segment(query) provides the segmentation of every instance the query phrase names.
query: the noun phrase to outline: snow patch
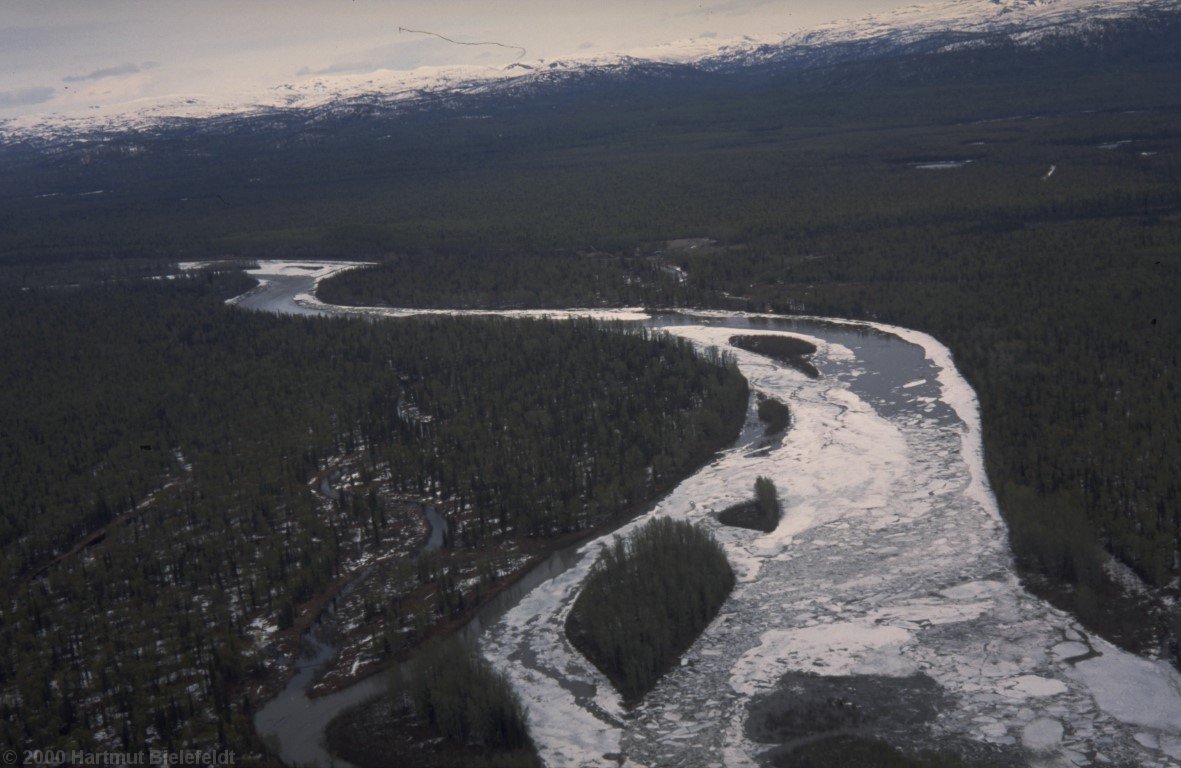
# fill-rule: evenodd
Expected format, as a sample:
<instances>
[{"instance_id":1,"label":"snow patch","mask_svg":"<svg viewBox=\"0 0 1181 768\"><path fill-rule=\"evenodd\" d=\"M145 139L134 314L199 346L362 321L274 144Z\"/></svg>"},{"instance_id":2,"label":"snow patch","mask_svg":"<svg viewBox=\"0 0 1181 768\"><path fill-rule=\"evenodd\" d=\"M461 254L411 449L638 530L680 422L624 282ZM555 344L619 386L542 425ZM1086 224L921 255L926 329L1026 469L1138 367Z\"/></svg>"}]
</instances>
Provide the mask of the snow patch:
<instances>
[{"instance_id":1,"label":"snow patch","mask_svg":"<svg viewBox=\"0 0 1181 768\"><path fill-rule=\"evenodd\" d=\"M1002 682L1000 686L1003 693L1015 698L1036 698L1053 696L1067 692L1067 686L1062 681L1034 675L1021 675Z\"/></svg>"},{"instance_id":2,"label":"snow patch","mask_svg":"<svg viewBox=\"0 0 1181 768\"><path fill-rule=\"evenodd\" d=\"M733 668L730 684L735 691L749 697L768 687L768 682L787 672L809 672L827 676L839 676L857 673L868 667L881 674L879 665L871 663L890 655L897 656L901 646L911 639L911 633L898 627L877 626L869 622L855 622L826 624L787 630L774 630L763 633L759 645L746 652ZM891 671L900 676L914 672L913 667L895 668Z\"/></svg>"},{"instance_id":3,"label":"snow patch","mask_svg":"<svg viewBox=\"0 0 1181 768\"><path fill-rule=\"evenodd\" d=\"M1062 724L1057 720L1050 718L1039 718L1026 725L1022 730L1022 744L1033 751L1044 751L1052 749L1060 745L1064 731Z\"/></svg>"}]
</instances>

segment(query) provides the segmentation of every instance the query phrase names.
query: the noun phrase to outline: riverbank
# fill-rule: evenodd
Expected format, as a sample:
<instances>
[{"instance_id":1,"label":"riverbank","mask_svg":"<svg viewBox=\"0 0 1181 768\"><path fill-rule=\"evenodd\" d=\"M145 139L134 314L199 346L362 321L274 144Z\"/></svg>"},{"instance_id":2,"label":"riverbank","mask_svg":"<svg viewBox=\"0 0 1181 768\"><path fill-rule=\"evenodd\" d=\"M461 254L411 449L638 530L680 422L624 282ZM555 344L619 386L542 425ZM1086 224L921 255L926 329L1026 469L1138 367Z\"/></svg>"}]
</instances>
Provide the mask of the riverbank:
<instances>
[{"instance_id":1,"label":"riverbank","mask_svg":"<svg viewBox=\"0 0 1181 768\"><path fill-rule=\"evenodd\" d=\"M626 718L602 676L570 649L561 634L564 615L591 565L594 543L583 545L575 560L535 588L481 636L481 651L530 703L530 728L547 763L617 766L622 755L640 764L689 765L750 761L766 750L743 733L750 701L760 692L773 691L788 672L817 672L825 677L927 674L954 703L939 715L939 733L918 733L910 746L921 748L959 736L1009 755L1032 749L1044 759L1086 764L1112 760L1142 765L1170 765L1181 742L1176 673L1163 664L1134 657L1098 640L1088 652L1076 623L1023 590L1014 572L1003 523L985 478L979 415L974 393L959 374L946 348L927 335L892 327L722 312L653 319L652 323L707 347L725 348L732 330L802 332L817 342L817 381L743 351L736 358L755 390L790 403L795 417L790 438L768 449L745 445L732 449L678 486L659 504L659 514L683 516L710 526L714 511L739 501L758 475L784 479L787 515L775 533L758 537L737 529L715 528L740 576L731 601L677 668Z\"/></svg>"},{"instance_id":2,"label":"riverbank","mask_svg":"<svg viewBox=\"0 0 1181 768\"><path fill-rule=\"evenodd\" d=\"M452 635L468 624L486 605L517 585L542 563L558 552L609 534L647 512L672 488L717 457L718 452L734 442L750 417L750 398L741 422L736 420L716 443L708 447L699 460L681 473L654 484L651 494L597 525L550 538L515 536L489 540L485 545L475 547L445 546L436 550L429 566L436 573L446 572L456 580L482 579L463 598L462 607L431 621L429 628L400 645L385 649L376 661L372 649L362 658L348 651L348 637L334 643L341 651L313 685L309 695L316 697L331 694L407 660L425 643ZM398 596L401 615L421 615L437 613L440 586L429 580ZM377 602L390 597L382 589L382 572L400 565L386 559L348 598L353 603ZM348 618L350 605L337 606L337 624L349 624L344 631L353 639L378 637L383 629L380 615L361 621ZM475 510L461 512L446 502L418 500L440 506L449 525L459 527ZM483 565L492 561L512 563L512 568L497 572L494 580L483 582L480 571ZM319 600L322 608L327 600Z\"/></svg>"},{"instance_id":3,"label":"riverbank","mask_svg":"<svg viewBox=\"0 0 1181 768\"><path fill-rule=\"evenodd\" d=\"M359 705L344 712L329 724L324 737L331 751L358 768L389 768L392 754L397 756L399 764L420 768L542 768L542 764L534 749L492 750L457 744L440 738L435 732L404 709L396 709L388 696Z\"/></svg>"},{"instance_id":4,"label":"riverbank","mask_svg":"<svg viewBox=\"0 0 1181 768\"><path fill-rule=\"evenodd\" d=\"M732 443L754 420L749 393L743 384L742 412L734 411L732 424L716 433L716 439L702 448L675 477L666 471L651 477L647 497L628 506L619 514L596 525L549 539L518 537L491 541L488 547L461 547L462 540L423 565L430 571L425 578L416 573L402 574L421 582L412 599L399 602L396 608L403 616L412 611L421 616L431 616L428 628L398 648L381 648L381 638L372 630L382 619L350 622L348 602L334 605L335 620L347 625L344 634L366 641L370 650L380 649L364 660L355 655L349 662L327 642L308 636L313 657L296 667L297 673L282 693L259 710L255 722L258 733L275 744L275 751L288 763L324 763L334 760L322 747L319 737L328 721L346 709L382 691L381 672L413 655L413 648L430 639L458 633L470 639L543 580L564 569L572 551L591 538L605 536L653 507L670 488L716 459L717 451ZM330 267L293 270L296 265L285 263L273 266L263 264L251 273L267 282L263 289L239 304L240 308L277 312L328 314L355 314L352 309L314 307L308 299L318 279L329 272ZM478 591L469 590L483 556L497 551L512 562L493 564L494 579L476 581ZM364 604L373 589L379 593L385 566L367 576L365 585L352 591L347 601ZM441 594L446 583L464 583L461 603ZM561 317L601 315L598 311L558 313ZM444 600L443 620L435 620L438 600ZM310 697L303 688L314 680ZM553 313L525 313L529 316L549 316ZM618 313L607 312L602 315L617 318ZM647 315L632 315L627 319L641 319ZM453 521L459 510L449 512Z\"/></svg>"},{"instance_id":5,"label":"riverbank","mask_svg":"<svg viewBox=\"0 0 1181 768\"><path fill-rule=\"evenodd\" d=\"M958 374L946 349L926 335L882 328L853 332L824 325L806 332L826 336L817 353L818 380L742 351L737 362L755 390L791 403L794 425L785 443L768 451L736 450L683 484L662 503L662 513L712 527L740 577L721 615L635 710L625 711L600 674L569 647L562 634L563 620L590 566L585 562L539 589L482 638L482 650L533 703L530 726L547 763L612 767L621 753L634 763L676 766L757 762L782 744L761 742L747 729L751 703L761 695L800 685L818 696L833 679L856 683L865 676L905 677L922 674L936 683L915 693L937 707L937 725L900 734L884 724L869 734L909 753L955 745L954 753L966 760L984 756L1023 765L1033 752L1045 763L1171 765L1181 727L1176 675L1166 665L1138 658L1097 640L1090 656L1075 621L1025 591L1016 577L1003 526L984 475L979 420L972 391ZM716 511L741 501L759 475L779 481L786 513L776 532L762 535L717 524ZM674 328L703 346L724 344L741 318L717 312L701 325ZM791 333L808 321L776 319L775 326Z\"/></svg>"},{"instance_id":6,"label":"riverbank","mask_svg":"<svg viewBox=\"0 0 1181 768\"><path fill-rule=\"evenodd\" d=\"M726 442L687 471L684 477L671 478L661 485L657 495L629 507L624 513L597 526L552 539L530 540L537 549L537 554L524 566L490 590L482 601L459 616L439 623L412 649L368 670L362 679L372 678L409 659L423 643L461 633L475 622L477 631L469 634L472 641L482 629L515 604L511 598L509 604L499 605L490 614L487 609L511 590L528 582L538 571L546 570L545 579L555 575L553 568L544 568L581 547L587 541L605 538L658 507L665 495L684 480L718 458L719 451L735 441L752 416L748 398L748 409L741 423L733 424ZM391 705L388 696L379 693L375 698L356 705L333 718L325 727L328 751L365 768L369 765L378 766L382 763L357 762L353 757L366 760L371 751L357 748L351 741L358 727L372 728L382 720L374 713L379 710L389 711ZM374 737L384 743L405 745L423 737L422 724L406 717L386 727ZM339 691L359 681L355 680L350 683L335 686L323 693ZM528 589L519 591L516 600L528 593ZM439 754L457 756L445 749Z\"/></svg>"}]
</instances>

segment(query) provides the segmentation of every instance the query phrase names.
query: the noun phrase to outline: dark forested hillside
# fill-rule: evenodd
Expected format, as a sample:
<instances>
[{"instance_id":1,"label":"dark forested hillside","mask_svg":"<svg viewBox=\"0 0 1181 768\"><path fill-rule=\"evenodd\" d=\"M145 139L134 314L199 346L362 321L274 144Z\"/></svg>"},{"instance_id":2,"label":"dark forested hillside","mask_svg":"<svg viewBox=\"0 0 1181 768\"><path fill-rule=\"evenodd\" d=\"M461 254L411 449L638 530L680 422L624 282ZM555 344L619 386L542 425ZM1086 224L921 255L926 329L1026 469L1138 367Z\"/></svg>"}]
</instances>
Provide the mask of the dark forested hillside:
<instances>
[{"instance_id":1,"label":"dark forested hillside","mask_svg":"<svg viewBox=\"0 0 1181 768\"><path fill-rule=\"evenodd\" d=\"M146 745L251 745L249 687L273 664L258 632L291 624L294 606L310 600L379 549L391 520L373 492L368 504L329 502L308 486L331 461L347 455L387 494L435 498L471 513L455 538L466 546L511 535L547 537L597 525L649 498L737 434L747 407L747 384L726 359L702 359L680 340L609 331L591 323L443 319L389 323L251 314L225 306L221 300L251 285L239 273L162 281L23 291L5 289L0 304L0 430L0 564L8 590L0 614L0 741L6 744L141 748Z\"/></svg>"},{"instance_id":2,"label":"dark forested hillside","mask_svg":"<svg viewBox=\"0 0 1181 768\"><path fill-rule=\"evenodd\" d=\"M688 293L679 275L662 259L590 252L556 253L485 252L468 250L454 252L435 250L409 255L395 254L377 268L344 273L323 283L316 294L322 301L339 305L368 306L478 308L539 308L655 305L676 307L701 298L700 292Z\"/></svg>"},{"instance_id":3,"label":"dark forested hillside","mask_svg":"<svg viewBox=\"0 0 1181 768\"><path fill-rule=\"evenodd\" d=\"M1030 214L1142 210L1145 200L1176 200L1175 178L1166 148L1176 138L1179 14L1161 14L1141 21L1116 23L1086 46L1074 39L1032 47L978 47L940 55L909 55L796 72L759 69L727 75L676 68L633 78L596 80L523 98L474 102L470 108L392 112L376 107L331 114L291 112L165 126L131 133L97 133L86 142L41 153L33 142L0 147L6 171L0 178L0 252L8 262L111 257L205 258L213 254L374 256L445 247L630 251L636 244L697 235L753 245L835 230L853 235L911 220L1011 222ZM974 159L966 174L916 170L913 162ZM1085 179L1026 187L1018 179L1038 180L1055 163L1064 179L1086 166ZM1101 151L1097 145L1123 140L1142 143ZM1155 149L1159 154L1130 163L1124 160Z\"/></svg>"}]
</instances>

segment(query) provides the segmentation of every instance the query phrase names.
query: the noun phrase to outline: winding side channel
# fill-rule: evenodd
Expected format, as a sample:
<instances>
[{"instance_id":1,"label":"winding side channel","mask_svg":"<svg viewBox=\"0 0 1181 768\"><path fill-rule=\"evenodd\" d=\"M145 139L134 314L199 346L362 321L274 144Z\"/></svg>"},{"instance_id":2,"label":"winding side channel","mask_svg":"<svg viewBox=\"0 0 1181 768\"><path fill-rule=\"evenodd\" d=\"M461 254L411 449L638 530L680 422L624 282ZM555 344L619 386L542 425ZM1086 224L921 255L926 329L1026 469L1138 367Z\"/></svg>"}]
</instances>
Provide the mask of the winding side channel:
<instances>
[{"instance_id":1,"label":"winding side channel","mask_svg":"<svg viewBox=\"0 0 1181 768\"><path fill-rule=\"evenodd\" d=\"M758 355L730 348L754 391L786 401L794 419L787 438L766 446L752 429L718 459L677 486L651 513L694 520L714 530L739 574L739 584L721 613L682 661L627 717L609 683L567 644L561 627L582 579L606 537L560 553L488 607L467 630L487 658L510 678L528 706L531 731L549 765L749 766L785 738L768 736L751 722L751 707L765 711L842 686L870 697L903 690L924 718L903 723L887 711L861 731L913 746L968 745L975 753L1015 764L1181 766L1181 675L1163 662L1140 658L1088 637L1074 620L1025 592L1014 573L1004 528L984 473L975 395L959 375L946 348L928 336L902 328L719 312L649 316L637 310L505 313L510 315L593 316L643 322L707 347L725 348L732 333L790 332L815 342L820 378L814 380ZM380 676L309 702L297 685L258 713L258 732L277 737L286 762L330 764L319 739L334 714L383 690ZM313 297L315 282L340 268L329 264L265 262L254 273L267 283L235 302L243 308L277 312L398 317L422 312L325 306ZM745 498L758 475L770 476L779 487L786 514L778 530L768 535L718 526L713 513Z\"/></svg>"}]
</instances>

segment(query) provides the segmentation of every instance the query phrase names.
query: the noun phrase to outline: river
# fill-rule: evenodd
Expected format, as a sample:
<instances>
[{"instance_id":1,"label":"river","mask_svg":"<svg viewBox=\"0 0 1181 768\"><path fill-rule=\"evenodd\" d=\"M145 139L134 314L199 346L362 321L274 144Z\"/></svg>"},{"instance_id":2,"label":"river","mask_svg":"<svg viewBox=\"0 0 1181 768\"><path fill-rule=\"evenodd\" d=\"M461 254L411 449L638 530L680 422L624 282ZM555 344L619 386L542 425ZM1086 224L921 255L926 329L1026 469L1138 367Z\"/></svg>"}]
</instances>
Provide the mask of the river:
<instances>
[{"instance_id":1,"label":"river","mask_svg":"<svg viewBox=\"0 0 1181 768\"><path fill-rule=\"evenodd\" d=\"M468 630L486 658L509 677L529 708L530 728L543 758L552 766L752 766L778 741L755 728L752 711L781 712L839 690L863 703L860 732L915 746L960 745L966 752L1017 764L1181 766L1181 676L1164 662L1137 657L1087 635L1072 618L1027 593L1016 578L1005 530L984 474L977 401L944 347L926 334L880 325L714 312L649 315L639 309L478 314L590 316L639 322L734 354L753 391L782 399L792 408L793 424L785 438L768 443L749 427L737 444L674 489L650 514L694 520L711 529L724 546L740 580L726 606L681 661L634 710L625 712L609 683L566 643L561 626L603 538L563 552L487 609ZM282 718L265 718L273 703L258 713L259 732L278 736L286 761L329 764L318 739L330 717L384 687L379 676L327 697L300 702L303 677L289 685ZM338 268L323 263L263 262L254 273L267 284L235 302L242 308L276 312L402 317L422 311L330 307L313 299L315 283ZM820 378L812 379L759 355L727 347L735 328L745 333L790 332L814 342ZM770 535L719 526L712 513L748 497L760 474L775 480L786 512L778 529ZM1092 647L1099 655L1078 661Z\"/></svg>"}]
</instances>

